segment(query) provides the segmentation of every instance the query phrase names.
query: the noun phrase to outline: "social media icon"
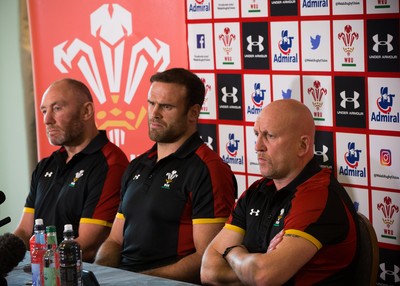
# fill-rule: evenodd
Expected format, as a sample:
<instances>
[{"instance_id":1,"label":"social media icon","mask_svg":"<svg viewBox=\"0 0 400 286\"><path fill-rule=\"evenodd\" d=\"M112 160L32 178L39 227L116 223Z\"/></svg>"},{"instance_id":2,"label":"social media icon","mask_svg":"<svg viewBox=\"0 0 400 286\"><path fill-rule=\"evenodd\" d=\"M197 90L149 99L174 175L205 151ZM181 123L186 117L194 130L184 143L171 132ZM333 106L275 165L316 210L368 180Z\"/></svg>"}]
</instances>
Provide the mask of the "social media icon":
<instances>
[{"instance_id":1,"label":"social media icon","mask_svg":"<svg viewBox=\"0 0 400 286\"><path fill-rule=\"evenodd\" d=\"M205 49L205 35L203 34L198 34L196 35L197 39L197 49Z\"/></svg>"},{"instance_id":2,"label":"social media icon","mask_svg":"<svg viewBox=\"0 0 400 286\"><path fill-rule=\"evenodd\" d=\"M391 151L388 149L381 149L380 152L380 164L383 166L391 166L392 162L392 160Z\"/></svg>"}]
</instances>

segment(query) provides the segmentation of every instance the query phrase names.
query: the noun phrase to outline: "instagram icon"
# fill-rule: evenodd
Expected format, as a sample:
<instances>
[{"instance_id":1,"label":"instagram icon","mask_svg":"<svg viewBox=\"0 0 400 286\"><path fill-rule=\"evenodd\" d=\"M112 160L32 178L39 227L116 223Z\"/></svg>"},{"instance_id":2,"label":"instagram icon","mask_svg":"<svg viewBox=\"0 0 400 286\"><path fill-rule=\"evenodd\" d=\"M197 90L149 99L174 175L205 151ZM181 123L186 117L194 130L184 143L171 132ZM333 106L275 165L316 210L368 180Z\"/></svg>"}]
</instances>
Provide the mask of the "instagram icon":
<instances>
[{"instance_id":1,"label":"instagram icon","mask_svg":"<svg viewBox=\"0 0 400 286\"><path fill-rule=\"evenodd\" d=\"M392 161L391 152L389 149L381 149L380 152L380 164L383 166L391 166Z\"/></svg>"}]
</instances>

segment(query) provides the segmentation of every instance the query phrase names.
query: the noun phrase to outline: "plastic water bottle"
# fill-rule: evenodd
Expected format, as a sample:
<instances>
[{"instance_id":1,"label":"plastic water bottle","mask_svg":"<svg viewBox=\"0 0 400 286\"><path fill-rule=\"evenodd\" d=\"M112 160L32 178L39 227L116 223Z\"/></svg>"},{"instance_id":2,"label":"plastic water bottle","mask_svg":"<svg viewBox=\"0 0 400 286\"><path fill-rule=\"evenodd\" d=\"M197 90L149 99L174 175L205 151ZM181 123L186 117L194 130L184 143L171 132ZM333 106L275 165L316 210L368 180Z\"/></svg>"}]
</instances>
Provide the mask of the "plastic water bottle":
<instances>
[{"instance_id":1,"label":"plastic water bottle","mask_svg":"<svg viewBox=\"0 0 400 286\"><path fill-rule=\"evenodd\" d=\"M29 246L30 254L32 257L32 253L34 249L35 243L35 234L36 234L38 230L45 230L45 227L43 223L43 220L39 218L35 220L34 229L34 233L31 237L29 242Z\"/></svg>"},{"instance_id":2,"label":"plastic water bottle","mask_svg":"<svg viewBox=\"0 0 400 286\"><path fill-rule=\"evenodd\" d=\"M57 245L58 247L57 241L56 226L46 226L47 242L47 249L44 255L44 286L60 286L59 275L59 259Z\"/></svg>"},{"instance_id":3,"label":"plastic water bottle","mask_svg":"<svg viewBox=\"0 0 400 286\"><path fill-rule=\"evenodd\" d=\"M81 280L82 272L81 253L80 246L74 239L73 229L71 224L66 224L64 227L64 240L60 244L58 248L58 252L60 260L60 282L61 286L81 286L82 284Z\"/></svg>"},{"instance_id":4,"label":"plastic water bottle","mask_svg":"<svg viewBox=\"0 0 400 286\"><path fill-rule=\"evenodd\" d=\"M43 258L46 251L46 240L44 224L42 219L35 219L34 236L34 243L32 240L32 245L30 245L31 249L31 259L32 281L32 286L43 286L44 282L43 267Z\"/></svg>"}]
</instances>

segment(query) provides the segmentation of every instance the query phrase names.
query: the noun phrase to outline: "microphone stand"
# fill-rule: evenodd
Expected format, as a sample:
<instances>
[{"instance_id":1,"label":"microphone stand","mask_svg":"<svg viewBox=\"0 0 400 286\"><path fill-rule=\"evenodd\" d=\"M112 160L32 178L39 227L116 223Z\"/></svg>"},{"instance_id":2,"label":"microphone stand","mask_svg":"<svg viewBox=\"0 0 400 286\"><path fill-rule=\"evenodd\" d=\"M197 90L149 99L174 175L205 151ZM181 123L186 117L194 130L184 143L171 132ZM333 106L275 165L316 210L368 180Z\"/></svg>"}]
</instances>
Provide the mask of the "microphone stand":
<instances>
[{"instance_id":1,"label":"microphone stand","mask_svg":"<svg viewBox=\"0 0 400 286\"><path fill-rule=\"evenodd\" d=\"M1 220L0 221L0 227L1 227L11 222L11 218L9 217L7 217Z\"/></svg>"}]
</instances>

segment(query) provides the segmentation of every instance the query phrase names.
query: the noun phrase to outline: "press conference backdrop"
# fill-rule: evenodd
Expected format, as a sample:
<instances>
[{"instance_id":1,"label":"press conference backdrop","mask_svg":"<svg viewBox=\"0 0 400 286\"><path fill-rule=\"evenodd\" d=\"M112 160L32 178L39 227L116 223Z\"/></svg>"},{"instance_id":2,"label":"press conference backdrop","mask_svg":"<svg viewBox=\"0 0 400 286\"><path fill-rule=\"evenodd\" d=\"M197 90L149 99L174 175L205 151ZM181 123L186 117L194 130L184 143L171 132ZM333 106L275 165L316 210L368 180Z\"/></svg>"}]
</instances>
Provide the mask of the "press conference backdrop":
<instances>
[{"instance_id":1,"label":"press conference backdrop","mask_svg":"<svg viewBox=\"0 0 400 286\"><path fill-rule=\"evenodd\" d=\"M252 126L262 107L276 99L293 98L304 102L312 112L317 128L315 152L321 166L330 168L347 189L357 209L371 219L378 236L381 257L379 275L380 282L395 286L400 276L400 117L399 0L338 1L318 0L193 0L169 2L160 0L138 1L96 1L28 0L32 37L35 92L37 102L47 86L55 79L66 76L79 78L89 85L95 97L97 124L107 130L109 137L132 158L152 146L147 138L146 101L150 74L175 66L188 67L203 79L207 92L205 103L202 109L200 130L203 140L227 162L235 172L241 192L259 177ZM38 156L43 157L53 150L48 144L42 124L37 124Z\"/></svg>"},{"instance_id":2,"label":"press conference backdrop","mask_svg":"<svg viewBox=\"0 0 400 286\"><path fill-rule=\"evenodd\" d=\"M203 107L203 139L214 148L235 172L242 190L259 178L257 158L254 149L255 139L252 126L262 107L274 100L285 98L294 98L306 104L312 112L317 127L315 154L321 166L331 169L350 194L358 211L366 215L372 222L377 234L380 247L380 265L378 282L388 285L400 284L400 117L400 98L399 1L381 0L353 1L293 0L229 0L199 1L191 0L187 2L187 15L189 67L203 78L208 91L206 103Z\"/></svg>"}]
</instances>

